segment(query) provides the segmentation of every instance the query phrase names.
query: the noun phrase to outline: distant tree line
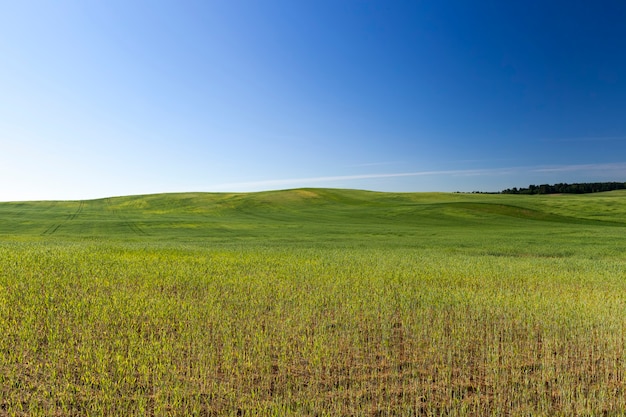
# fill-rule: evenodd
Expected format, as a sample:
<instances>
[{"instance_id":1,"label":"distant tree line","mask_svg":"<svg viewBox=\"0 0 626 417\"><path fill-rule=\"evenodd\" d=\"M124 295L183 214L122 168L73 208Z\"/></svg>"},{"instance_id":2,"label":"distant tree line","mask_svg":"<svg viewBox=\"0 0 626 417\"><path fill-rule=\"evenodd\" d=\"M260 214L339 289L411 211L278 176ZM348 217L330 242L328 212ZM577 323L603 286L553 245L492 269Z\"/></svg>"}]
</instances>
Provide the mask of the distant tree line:
<instances>
[{"instance_id":1,"label":"distant tree line","mask_svg":"<svg viewBox=\"0 0 626 417\"><path fill-rule=\"evenodd\" d=\"M538 185L531 185L527 188L514 188L501 191L502 194L549 194L566 193L579 194L599 192L626 189L626 183L616 182L602 182L600 183L576 183L572 184L562 183L551 185L546 184Z\"/></svg>"}]
</instances>

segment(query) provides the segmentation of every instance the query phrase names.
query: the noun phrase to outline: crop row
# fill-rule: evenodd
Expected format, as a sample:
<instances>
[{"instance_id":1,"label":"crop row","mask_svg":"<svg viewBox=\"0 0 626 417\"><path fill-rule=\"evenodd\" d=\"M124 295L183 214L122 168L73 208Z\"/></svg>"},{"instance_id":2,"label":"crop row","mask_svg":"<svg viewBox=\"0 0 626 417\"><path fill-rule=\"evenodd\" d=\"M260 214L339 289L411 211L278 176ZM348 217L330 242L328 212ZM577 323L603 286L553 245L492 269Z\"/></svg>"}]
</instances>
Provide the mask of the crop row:
<instances>
[{"instance_id":1,"label":"crop row","mask_svg":"<svg viewBox=\"0 0 626 417\"><path fill-rule=\"evenodd\" d=\"M611 413L626 409L625 340L626 284L623 259L596 261L578 258L532 258L453 253L424 249L329 249L165 247L76 243L36 244L0 245L0 396L0 415L526 415L585 415Z\"/></svg>"}]
</instances>

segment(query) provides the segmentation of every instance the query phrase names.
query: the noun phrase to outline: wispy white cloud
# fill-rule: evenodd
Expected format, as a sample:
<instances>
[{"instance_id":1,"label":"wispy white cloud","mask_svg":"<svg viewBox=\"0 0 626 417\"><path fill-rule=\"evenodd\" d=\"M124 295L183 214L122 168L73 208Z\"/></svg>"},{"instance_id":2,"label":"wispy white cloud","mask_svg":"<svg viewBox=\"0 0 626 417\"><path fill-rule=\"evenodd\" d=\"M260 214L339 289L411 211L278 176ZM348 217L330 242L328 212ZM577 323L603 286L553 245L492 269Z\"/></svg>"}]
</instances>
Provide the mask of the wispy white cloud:
<instances>
[{"instance_id":1,"label":"wispy white cloud","mask_svg":"<svg viewBox=\"0 0 626 417\"><path fill-rule=\"evenodd\" d=\"M403 164L403 162L395 161L397 162L376 162L364 163L349 165L346 166L350 168L361 167L385 166Z\"/></svg>"},{"instance_id":2,"label":"wispy white cloud","mask_svg":"<svg viewBox=\"0 0 626 417\"><path fill-rule=\"evenodd\" d=\"M284 187L312 186L321 186L328 183L346 182L363 180L388 179L408 177L476 177L481 176L485 177L524 176L529 176L539 174L562 173L585 174L603 173L619 175L626 175L626 162L622 163L610 163L540 166L524 166L483 169L433 170L393 173L371 173L348 175L289 178L242 182L236 182L217 185L211 188L218 190L265 189L272 189Z\"/></svg>"},{"instance_id":3,"label":"wispy white cloud","mask_svg":"<svg viewBox=\"0 0 626 417\"><path fill-rule=\"evenodd\" d=\"M531 172L545 173L556 172L584 172L597 171L610 172L621 171L626 175L626 163L599 163L597 164L586 164L564 165L557 166L536 168L531 170Z\"/></svg>"},{"instance_id":4,"label":"wispy white cloud","mask_svg":"<svg viewBox=\"0 0 626 417\"><path fill-rule=\"evenodd\" d=\"M597 142L620 141L626 141L626 136L590 136L586 137L580 137L558 138L545 138L541 140L544 142Z\"/></svg>"},{"instance_id":5,"label":"wispy white cloud","mask_svg":"<svg viewBox=\"0 0 626 417\"><path fill-rule=\"evenodd\" d=\"M399 173L380 173L334 176L326 176L301 178L279 179L223 184L218 185L215 187L221 189L238 188L265 188L324 183L373 179L431 176L467 176L486 175L493 174L497 172L503 172L503 170L496 170L484 169L482 170L443 170L423 171Z\"/></svg>"}]
</instances>

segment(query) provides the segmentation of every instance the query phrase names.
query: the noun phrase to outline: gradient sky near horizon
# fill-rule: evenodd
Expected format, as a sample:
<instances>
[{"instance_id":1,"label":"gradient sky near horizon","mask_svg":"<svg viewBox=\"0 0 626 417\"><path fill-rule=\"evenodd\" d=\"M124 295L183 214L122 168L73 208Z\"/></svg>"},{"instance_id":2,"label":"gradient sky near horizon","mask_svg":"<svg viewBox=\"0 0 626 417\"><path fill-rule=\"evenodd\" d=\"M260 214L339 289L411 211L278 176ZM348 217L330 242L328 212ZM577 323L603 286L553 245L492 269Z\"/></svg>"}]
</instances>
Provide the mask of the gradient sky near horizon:
<instances>
[{"instance_id":1,"label":"gradient sky near horizon","mask_svg":"<svg viewBox=\"0 0 626 417\"><path fill-rule=\"evenodd\" d=\"M252 191L305 187L353 188L386 191L494 191L533 184L565 182L626 181L626 3L622 1L498 1L200 0L0 1L0 200L86 199L121 195L184 191Z\"/></svg>"}]
</instances>

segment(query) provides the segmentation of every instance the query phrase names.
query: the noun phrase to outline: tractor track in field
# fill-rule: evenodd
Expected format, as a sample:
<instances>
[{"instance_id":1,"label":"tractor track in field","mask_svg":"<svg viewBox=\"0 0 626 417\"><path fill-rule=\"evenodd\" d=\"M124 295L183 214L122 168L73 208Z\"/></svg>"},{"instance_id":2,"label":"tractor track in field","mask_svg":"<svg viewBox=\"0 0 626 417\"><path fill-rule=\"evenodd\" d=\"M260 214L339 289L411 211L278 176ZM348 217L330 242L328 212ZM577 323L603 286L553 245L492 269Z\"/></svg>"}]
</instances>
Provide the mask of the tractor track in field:
<instances>
[{"instance_id":1,"label":"tractor track in field","mask_svg":"<svg viewBox=\"0 0 626 417\"><path fill-rule=\"evenodd\" d=\"M106 203L108 210L113 213L116 218L121 221L123 225L127 227L133 234L141 236L145 236L149 234L134 221L131 220L120 214L119 210L112 207L111 199L107 197Z\"/></svg>"},{"instance_id":2,"label":"tractor track in field","mask_svg":"<svg viewBox=\"0 0 626 417\"><path fill-rule=\"evenodd\" d=\"M75 220L83 211L85 205L84 201L81 201L77 209L73 212L68 215L64 220L59 223L55 223L50 226L44 231L43 230L42 235L52 235L56 233L63 225L69 221Z\"/></svg>"},{"instance_id":3,"label":"tractor track in field","mask_svg":"<svg viewBox=\"0 0 626 417\"><path fill-rule=\"evenodd\" d=\"M69 221L74 220L82 213L85 204L84 201L81 201L77 210L73 213L69 215L67 219Z\"/></svg>"},{"instance_id":4,"label":"tractor track in field","mask_svg":"<svg viewBox=\"0 0 626 417\"><path fill-rule=\"evenodd\" d=\"M43 233L42 231L42 235L51 235L57 232L60 227L61 227L62 223L56 223L47 228Z\"/></svg>"}]
</instances>

